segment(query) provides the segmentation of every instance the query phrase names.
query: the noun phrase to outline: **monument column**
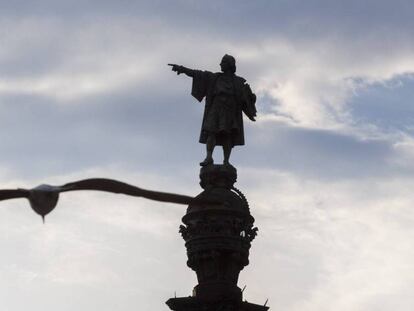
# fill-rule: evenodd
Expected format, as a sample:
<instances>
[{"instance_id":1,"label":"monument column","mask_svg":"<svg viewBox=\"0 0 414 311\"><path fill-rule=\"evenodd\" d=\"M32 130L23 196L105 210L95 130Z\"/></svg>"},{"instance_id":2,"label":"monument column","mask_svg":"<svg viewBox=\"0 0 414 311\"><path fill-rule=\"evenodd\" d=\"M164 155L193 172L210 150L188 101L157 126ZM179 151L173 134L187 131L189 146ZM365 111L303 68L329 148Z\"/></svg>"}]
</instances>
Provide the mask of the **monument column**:
<instances>
[{"instance_id":1,"label":"monument column","mask_svg":"<svg viewBox=\"0 0 414 311\"><path fill-rule=\"evenodd\" d=\"M189 205L186 213L182 219L184 225L180 225L180 232L185 242L188 260L187 264L197 275L198 284L194 287L192 297L172 298L166 302L170 309L176 311L267 311L268 307L243 301L242 292L237 284L240 271L249 264L249 254L251 243L255 237L258 229L253 226L254 220L250 213L248 202L242 192L233 186L237 178L237 170L232 165L209 165L201 168L200 175L200 185L204 190L195 198L200 198ZM213 203L196 203L198 202L215 202Z\"/></svg>"}]
</instances>

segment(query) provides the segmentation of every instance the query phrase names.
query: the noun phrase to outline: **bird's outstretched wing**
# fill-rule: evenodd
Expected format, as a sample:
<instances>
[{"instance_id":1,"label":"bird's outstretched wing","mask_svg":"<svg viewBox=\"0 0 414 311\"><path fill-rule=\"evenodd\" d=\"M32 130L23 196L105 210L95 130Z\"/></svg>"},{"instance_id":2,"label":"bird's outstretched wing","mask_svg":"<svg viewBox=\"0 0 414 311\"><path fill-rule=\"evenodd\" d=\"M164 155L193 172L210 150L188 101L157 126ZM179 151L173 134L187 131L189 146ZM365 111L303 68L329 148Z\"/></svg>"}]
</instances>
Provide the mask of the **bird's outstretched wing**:
<instances>
[{"instance_id":1,"label":"bird's outstretched wing","mask_svg":"<svg viewBox=\"0 0 414 311\"><path fill-rule=\"evenodd\" d=\"M90 190L103 191L128 195L132 196L141 197L153 200L180 204L184 204L189 205L193 200L193 198L189 196L177 194L163 192L146 190L126 183L115 180L103 178L92 178L69 183L59 187L61 192L80 190Z\"/></svg>"},{"instance_id":2,"label":"bird's outstretched wing","mask_svg":"<svg viewBox=\"0 0 414 311\"><path fill-rule=\"evenodd\" d=\"M19 198L28 198L29 196L29 191L25 189L15 189L13 190L0 190L0 201L5 200Z\"/></svg>"},{"instance_id":3,"label":"bird's outstretched wing","mask_svg":"<svg viewBox=\"0 0 414 311\"><path fill-rule=\"evenodd\" d=\"M8 190L0 190L0 201L3 200L18 198L27 198L33 210L43 218L55 208L58 202L60 192L82 190L91 190L117 193L164 202L189 205L196 202L200 204L222 204L220 201L203 198L194 198L189 196L171 193L162 192L143 189L126 183L111 179L99 178L92 178L69 183L61 186L53 186L44 184L29 190L24 189Z\"/></svg>"}]
</instances>

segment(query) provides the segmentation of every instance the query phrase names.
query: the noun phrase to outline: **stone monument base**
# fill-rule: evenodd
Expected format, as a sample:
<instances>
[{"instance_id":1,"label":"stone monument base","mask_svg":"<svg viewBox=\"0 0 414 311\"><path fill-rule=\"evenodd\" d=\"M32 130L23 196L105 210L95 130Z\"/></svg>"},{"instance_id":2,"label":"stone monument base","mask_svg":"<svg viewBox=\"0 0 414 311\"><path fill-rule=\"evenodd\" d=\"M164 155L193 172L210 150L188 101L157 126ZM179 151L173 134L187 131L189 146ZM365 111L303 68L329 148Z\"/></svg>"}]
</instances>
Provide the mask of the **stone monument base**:
<instances>
[{"instance_id":1,"label":"stone monument base","mask_svg":"<svg viewBox=\"0 0 414 311\"><path fill-rule=\"evenodd\" d=\"M261 305L250 303L246 301L234 301L224 300L213 302L206 301L199 299L195 297L181 297L179 298L173 298L169 299L166 303L172 311L178 311L268 311L269 307Z\"/></svg>"}]
</instances>

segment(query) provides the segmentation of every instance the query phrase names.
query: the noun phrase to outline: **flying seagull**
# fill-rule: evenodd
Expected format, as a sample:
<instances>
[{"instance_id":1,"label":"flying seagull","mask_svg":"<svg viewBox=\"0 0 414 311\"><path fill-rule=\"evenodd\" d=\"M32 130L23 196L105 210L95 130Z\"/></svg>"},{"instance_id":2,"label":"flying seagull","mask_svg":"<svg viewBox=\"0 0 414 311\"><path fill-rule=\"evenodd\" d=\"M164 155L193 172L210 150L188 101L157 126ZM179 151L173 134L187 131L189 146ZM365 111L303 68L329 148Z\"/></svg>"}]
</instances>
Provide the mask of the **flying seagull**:
<instances>
[{"instance_id":1,"label":"flying seagull","mask_svg":"<svg viewBox=\"0 0 414 311\"><path fill-rule=\"evenodd\" d=\"M56 206L61 192L64 192L80 190L92 190L123 194L137 197L141 197L152 200L188 205L195 199L189 196L170 193L147 190L126 183L111 179L99 178L92 178L69 183L59 186L55 186L43 184L32 189L22 189L20 188L12 190L0 190L0 201L4 200L20 198L25 198L29 200L31 208L42 217L44 223L44 217L53 210Z\"/></svg>"}]
</instances>

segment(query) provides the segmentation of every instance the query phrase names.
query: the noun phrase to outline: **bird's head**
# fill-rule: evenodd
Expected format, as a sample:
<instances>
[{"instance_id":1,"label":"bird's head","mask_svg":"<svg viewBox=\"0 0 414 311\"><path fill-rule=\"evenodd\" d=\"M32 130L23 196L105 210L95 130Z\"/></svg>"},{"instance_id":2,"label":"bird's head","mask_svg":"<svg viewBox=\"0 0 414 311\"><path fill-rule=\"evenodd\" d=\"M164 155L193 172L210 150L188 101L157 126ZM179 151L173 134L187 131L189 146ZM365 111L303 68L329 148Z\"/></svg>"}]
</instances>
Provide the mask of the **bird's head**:
<instances>
[{"instance_id":1,"label":"bird's head","mask_svg":"<svg viewBox=\"0 0 414 311\"><path fill-rule=\"evenodd\" d=\"M44 184L30 190L29 191L29 197L28 197L30 204L31 208L38 214L42 217L43 221L45 216L49 213L56 207L59 197L59 192L61 191L60 187L53 186Z\"/></svg>"}]
</instances>

